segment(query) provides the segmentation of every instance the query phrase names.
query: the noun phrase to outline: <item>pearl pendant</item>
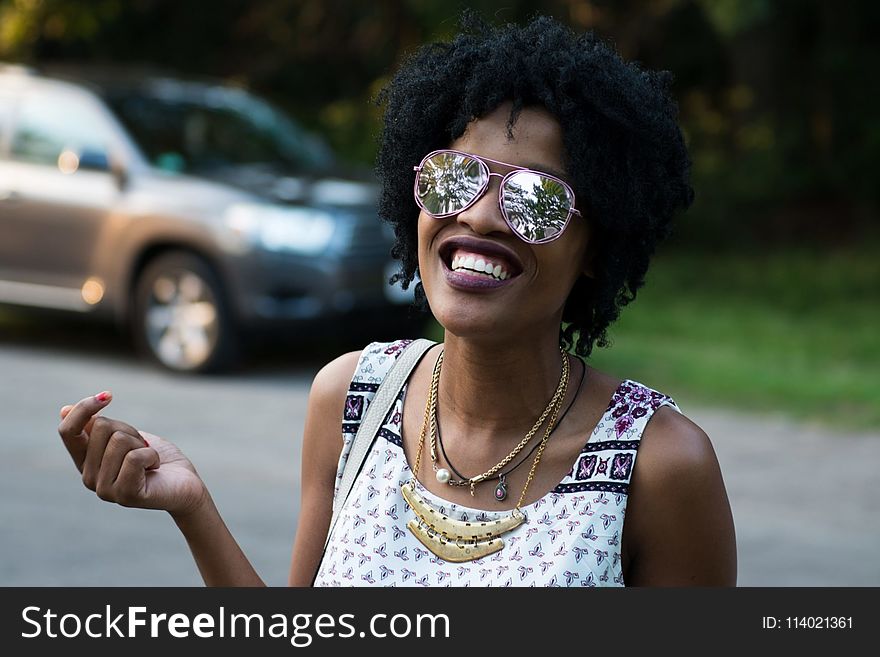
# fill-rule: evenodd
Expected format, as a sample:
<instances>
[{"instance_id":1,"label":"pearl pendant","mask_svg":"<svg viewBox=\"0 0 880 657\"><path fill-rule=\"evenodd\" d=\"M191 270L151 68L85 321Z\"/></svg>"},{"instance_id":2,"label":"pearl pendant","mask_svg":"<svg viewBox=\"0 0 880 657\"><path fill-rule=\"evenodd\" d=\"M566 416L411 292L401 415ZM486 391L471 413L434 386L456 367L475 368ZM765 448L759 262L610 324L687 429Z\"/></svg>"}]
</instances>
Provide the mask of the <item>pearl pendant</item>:
<instances>
[{"instance_id":1,"label":"pearl pendant","mask_svg":"<svg viewBox=\"0 0 880 657\"><path fill-rule=\"evenodd\" d=\"M436 471L436 478L438 482L443 484L448 483L451 477L450 471L444 468L441 468Z\"/></svg>"}]
</instances>

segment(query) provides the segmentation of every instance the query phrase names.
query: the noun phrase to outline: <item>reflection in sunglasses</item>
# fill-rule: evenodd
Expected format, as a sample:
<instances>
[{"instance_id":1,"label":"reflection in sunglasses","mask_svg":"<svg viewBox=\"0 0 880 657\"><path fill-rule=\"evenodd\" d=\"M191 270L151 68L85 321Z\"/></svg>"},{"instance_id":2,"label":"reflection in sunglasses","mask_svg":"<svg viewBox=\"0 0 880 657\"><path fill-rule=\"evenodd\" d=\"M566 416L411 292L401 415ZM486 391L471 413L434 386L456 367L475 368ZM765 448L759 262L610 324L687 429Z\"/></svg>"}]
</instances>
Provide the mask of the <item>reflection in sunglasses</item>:
<instances>
[{"instance_id":1,"label":"reflection in sunglasses","mask_svg":"<svg viewBox=\"0 0 880 657\"><path fill-rule=\"evenodd\" d=\"M464 211L479 199L488 187L488 181L493 176L502 177L498 202L505 221L520 238L529 243L542 243L558 238L564 230L572 214L581 214L574 207L574 193L565 182L549 174L457 151L443 150L429 153L416 168L415 199L419 207L431 216L442 218ZM510 167L515 170L504 175L490 171L486 161Z\"/></svg>"}]
</instances>

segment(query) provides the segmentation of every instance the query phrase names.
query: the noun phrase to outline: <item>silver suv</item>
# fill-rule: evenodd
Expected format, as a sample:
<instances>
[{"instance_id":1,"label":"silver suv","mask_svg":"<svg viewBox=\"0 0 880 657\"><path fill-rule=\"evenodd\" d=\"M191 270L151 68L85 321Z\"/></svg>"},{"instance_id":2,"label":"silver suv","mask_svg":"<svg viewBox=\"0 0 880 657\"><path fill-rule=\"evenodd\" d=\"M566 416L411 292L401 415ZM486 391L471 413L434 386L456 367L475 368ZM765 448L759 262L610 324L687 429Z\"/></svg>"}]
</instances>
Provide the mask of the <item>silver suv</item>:
<instances>
[{"instance_id":1,"label":"silver suv","mask_svg":"<svg viewBox=\"0 0 880 657\"><path fill-rule=\"evenodd\" d=\"M161 78L90 75L87 82L35 74L27 70L0 65L0 303L69 310L113 319L130 329L140 349L168 369L191 372L218 369L233 363L247 329L316 320L351 323L356 315L395 316L395 308L409 300L407 293L389 286L391 235L375 215L375 184L369 175L341 175L328 148L267 103L239 88Z\"/></svg>"}]
</instances>

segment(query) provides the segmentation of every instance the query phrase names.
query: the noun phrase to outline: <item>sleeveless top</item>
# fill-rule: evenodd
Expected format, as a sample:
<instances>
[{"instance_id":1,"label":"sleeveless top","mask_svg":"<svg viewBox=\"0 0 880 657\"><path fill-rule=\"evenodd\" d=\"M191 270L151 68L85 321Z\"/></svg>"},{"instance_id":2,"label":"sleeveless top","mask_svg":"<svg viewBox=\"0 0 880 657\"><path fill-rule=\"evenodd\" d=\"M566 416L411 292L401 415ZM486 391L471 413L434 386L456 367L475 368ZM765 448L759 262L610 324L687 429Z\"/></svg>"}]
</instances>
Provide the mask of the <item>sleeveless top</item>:
<instances>
[{"instance_id":1,"label":"sleeveless top","mask_svg":"<svg viewBox=\"0 0 880 657\"><path fill-rule=\"evenodd\" d=\"M402 447L401 420L406 383L385 419L330 537L314 586L624 586L620 552L628 489L642 432L653 413L663 405L681 411L671 398L634 381L626 380L616 389L607 408L574 461L571 470L553 490L532 504L522 507L528 521L503 536L503 550L467 563L448 563L427 550L405 525L414 515L401 494L401 486L412 478ZM337 470L336 493L348 455L361 421L380 383L410 339L387 343L372 343L362 352L345 401L342 429L344 443ZM486 522L508 515L509 511L482 510L452 503L428 491L416 480L416 489L439 511L457 520Z\"/></svg>"}]
</instances>

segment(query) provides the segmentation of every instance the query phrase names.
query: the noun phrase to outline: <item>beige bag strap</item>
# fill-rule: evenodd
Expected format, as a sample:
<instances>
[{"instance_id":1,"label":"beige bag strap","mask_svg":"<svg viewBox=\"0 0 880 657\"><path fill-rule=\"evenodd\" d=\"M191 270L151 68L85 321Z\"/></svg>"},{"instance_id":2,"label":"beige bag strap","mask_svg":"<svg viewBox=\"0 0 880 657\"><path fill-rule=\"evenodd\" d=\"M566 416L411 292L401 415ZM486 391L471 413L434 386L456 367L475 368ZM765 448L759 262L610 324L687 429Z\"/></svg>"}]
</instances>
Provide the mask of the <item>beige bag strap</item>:
<instances>
[{"instance_id":1,"label":"beige bag strap","mask_svg":"<svg viewBox=\"0 0 880 657\"><path fill-rule=\"evenodd\" d=\"M437 343L426 339L417 339L406 347L384 378L367 410L356 435L343 470L343 475L333 503L333 513L325 544L325 549L338 519L339 514L347 499L370 450L380 427L414 368L424 354Z\"/></svg>"}]
</instances>

